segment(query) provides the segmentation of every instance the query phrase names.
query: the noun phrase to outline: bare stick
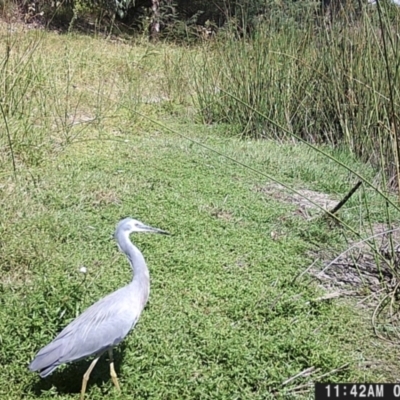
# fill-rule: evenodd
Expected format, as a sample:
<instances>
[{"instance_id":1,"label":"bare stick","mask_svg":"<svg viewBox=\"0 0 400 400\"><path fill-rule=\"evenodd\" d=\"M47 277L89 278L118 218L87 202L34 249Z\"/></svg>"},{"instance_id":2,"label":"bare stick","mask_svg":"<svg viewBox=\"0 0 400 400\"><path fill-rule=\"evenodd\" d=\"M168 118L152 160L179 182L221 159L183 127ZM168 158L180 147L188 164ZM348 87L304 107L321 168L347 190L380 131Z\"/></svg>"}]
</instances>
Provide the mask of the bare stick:
<instances>
[{"instance_id":1,"label":"bare stick","mask_svg":"<svg viewBox=\"0 0 400 400\"><path fill-rule=\"evenodd\" d=\"M343 206L350 198L361 185L362 183L362 181L358 181L356 184L346 195L333 209L329 211L329 215L331 216L341 209Z\"/></svg>"},{"instance_id":2,"label":"bare stick","mask_svg":"<svg viewBox=\"0 0 400 400\"><path fill-rule=\"evenodd\" d=\"M335 373L344 369L348 367L349 364L347 363L343 365L324 374L317 377L315 380L316 381L320 380L322 378Z\"/></svg>"},{"instance_id":3,"label":"bare stick","mask_svg":"<svg viewBox=\"0 0 400 400\"><path fill-rule=\"evenodd\" d=\"M311 265L310 265L303 271L299 274L295 276L292 282L292 284L298 279L299 279L311 269L319 260L320 259L316 259L316 261L315 259Z\"/></svg>"},{"instance_id":4,"label":"bare stick","mask_svg":"<svg viewBox=\"0 0 400 400\"><path fill-rule=\"evenodd\" d=\"M306 376L308 376L315 372L315 367L310 367L297 374L288 379L281 384L282 386L286 385L299 377Z\"/></svg>"}]
</instances>

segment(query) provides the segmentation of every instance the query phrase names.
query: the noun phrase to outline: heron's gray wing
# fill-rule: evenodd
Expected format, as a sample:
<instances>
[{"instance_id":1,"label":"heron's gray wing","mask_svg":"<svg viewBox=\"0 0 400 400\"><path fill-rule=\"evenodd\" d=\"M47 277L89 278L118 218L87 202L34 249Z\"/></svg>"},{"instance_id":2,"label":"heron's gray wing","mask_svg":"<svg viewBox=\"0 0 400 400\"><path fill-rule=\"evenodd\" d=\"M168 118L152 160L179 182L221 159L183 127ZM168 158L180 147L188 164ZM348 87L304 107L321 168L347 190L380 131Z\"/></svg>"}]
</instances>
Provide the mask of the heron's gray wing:
<instances>
[{"instance_id":1,"label":"heron's gray wing","mask_svg":"<svg viewBox=\"0 0 400 400\"><path fill-rule=\"evenodd\" d=\"M50 343L39 351L29 367L31 371L41 371L40 374L43 378L48 375L61 364L79 360L95 354L100 354L107 349L120 343L136 323L140 315L141 310L135 307L135 303L130 301L130 294L128 288L124 287L107 296L90 307L73 321Z\"/></svg>"}]
</instances>

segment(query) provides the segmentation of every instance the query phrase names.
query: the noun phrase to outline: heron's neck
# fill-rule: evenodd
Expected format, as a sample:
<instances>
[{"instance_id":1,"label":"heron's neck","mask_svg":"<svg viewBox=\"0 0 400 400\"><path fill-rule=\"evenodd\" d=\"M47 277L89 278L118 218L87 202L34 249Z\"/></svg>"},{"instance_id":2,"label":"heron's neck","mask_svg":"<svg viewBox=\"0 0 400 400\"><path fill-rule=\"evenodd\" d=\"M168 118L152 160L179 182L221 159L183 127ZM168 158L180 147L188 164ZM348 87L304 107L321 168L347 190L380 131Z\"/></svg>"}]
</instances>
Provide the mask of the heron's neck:
<instances>
[{"instance_id":1,"label":"heron's neck","mask_svg":"<svg viewBox=\"0 0 400 400\"><path fill-rule=\"evenodd\" d=\"M117 234L117 240L120 248L122 252L126 255L131 266L133 271L133 281L141 279L149 280L149 271L146 264L145 260L142 254L138 248L133 244L126 233Z\"/></svg>"}]
</instances>

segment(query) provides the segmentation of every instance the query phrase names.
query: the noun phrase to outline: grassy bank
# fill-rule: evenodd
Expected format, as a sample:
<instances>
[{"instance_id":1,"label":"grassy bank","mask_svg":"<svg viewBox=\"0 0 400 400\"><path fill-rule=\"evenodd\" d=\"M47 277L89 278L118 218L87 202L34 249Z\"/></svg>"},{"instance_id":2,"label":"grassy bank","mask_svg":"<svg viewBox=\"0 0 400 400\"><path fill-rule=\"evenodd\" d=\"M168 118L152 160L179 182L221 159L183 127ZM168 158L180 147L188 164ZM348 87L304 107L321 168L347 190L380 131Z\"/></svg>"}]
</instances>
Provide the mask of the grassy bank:
<instances>
[{"instance_id":1,"label":"grassy bank","mask_svg":"<svg viewBox=\"0 0 400 400\"><path fill-rule=\"evenodd\" d=\"M354 182L354 177L343 167L303 145L231 138L231 124L202 124L196 111L195 82L189 82L194 61L201 60L201 49L185 49L168 45L126 44L80 36L20 31L4 33L6 61L3 65L3 99L0 185L1 289L0 326L0 398L48 398L67 399L76 398L87 362L65 367L44 381L26 369L35 352L90 304L131 279L129 267L110 237L118 220L129 215L172 233L171 237L133 236L149 264L152 280L151 300L136 328L117 352L117 365L123 392L119 397L108 378L108 365L103 360L95 370L88 389L91 399L127 397L168 399L187 398L245 398L260 399L289 396L311 397L311 384L322 376L337 381L394 381L398 375L396 348L375 338L369 322L369 311L349 300L320 300L328 289L307 274L296 279L311 263L321 250L340 251L351 234L318 218L303 218L296 204L281 201L278 188L270 195L266 189L271 182L264 174L295 188L303 188L326 193L338 201ZM386 221L384 201L368 187L350 202L341 216L346 223L361 230L366 215L373 222ZM377 175L373 168L358 162L349 152L326 151L371 181ZM224 157L228 156L263 173L258 174ZM314 369L291 381L286 380L310 368ZM194 141L216 150L218 154L197 145ZM81 265L88 269L86 277L79 272ZM161 121L164 128L148 119Z\"/></svg>"},{"instance_id":2,"label":"grassy bank","mask_svg":"<svg viewBox=\"0 0 400 400\"><path fill-rule=\"evenodd\" d=\"M292 21L283 25L272 16L261 25L252 36L239 37L230 30L221 33L197 55L192 65L192 77L197 104L205 123L228 123L237 128L233 133L251 137L287 140L296 137L315 143L326 143L332 146L347 149L365 161L370 162L393 176L398 172L398 131L399 77L397 63L399 56L396 34L399 24L399 10L382 3L379 14L376 8L365 8L356 22L338 18L331 24L324 20L317 23L314 17L305 20L300 26Z\"/></svg>"}]
</instances>

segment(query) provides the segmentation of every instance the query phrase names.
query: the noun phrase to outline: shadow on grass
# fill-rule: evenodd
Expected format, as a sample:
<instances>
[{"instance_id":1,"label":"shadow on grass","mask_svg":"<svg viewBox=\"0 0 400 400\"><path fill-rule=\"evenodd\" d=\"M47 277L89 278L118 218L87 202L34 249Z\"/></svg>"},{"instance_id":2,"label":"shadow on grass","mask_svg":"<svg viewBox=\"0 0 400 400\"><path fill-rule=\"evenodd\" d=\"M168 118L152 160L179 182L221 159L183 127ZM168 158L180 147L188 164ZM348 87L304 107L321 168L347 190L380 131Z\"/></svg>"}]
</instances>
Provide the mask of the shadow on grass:
<instances>
[{"instance_id":1,"label":"shadow on grass","mask_svg":"<svg viewBox=\"0 0 400 400\"><path fill-rule=\"evenodd\" d=\"M80 393L83 376L93 359L93 358L88 359L69 364L65 367L57 369L53 374L46 378L40 379L30 387L36 396L40 396L43 391L48 391L54 386L59 394L67 394ZM86 391L89 391L92 385L102 386L106 382L111 381L108 358L108 352L105 352L101 357L92 372L88 383ZM115 371L119 376L120 368L125 356L125 351L126 345L123 343L113 350Z\"/></svg>"}]
</instances>

